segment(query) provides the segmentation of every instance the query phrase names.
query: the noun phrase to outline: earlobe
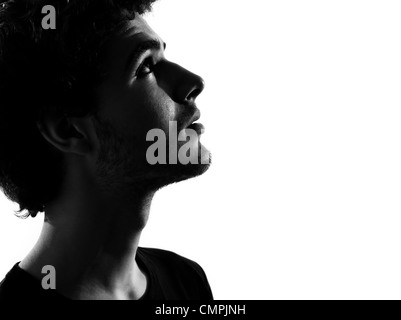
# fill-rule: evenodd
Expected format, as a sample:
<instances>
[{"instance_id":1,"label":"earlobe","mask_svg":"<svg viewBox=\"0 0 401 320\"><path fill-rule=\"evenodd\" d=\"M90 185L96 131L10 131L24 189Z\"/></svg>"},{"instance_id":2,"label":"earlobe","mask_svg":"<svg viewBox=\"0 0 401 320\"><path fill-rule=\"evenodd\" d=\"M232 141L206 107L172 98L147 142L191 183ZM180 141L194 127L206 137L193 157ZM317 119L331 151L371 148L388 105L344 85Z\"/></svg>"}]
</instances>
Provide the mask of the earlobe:
<instances>
[{"instance_id":1,"label":"earlobe","mask_svg":"<svg viewBox=\"0 0 401 320\"><path fill-rule=\"evenodd\" d=\"M45 116L39 121L37 121L37 128L46 141L49 143L55 148L64 153L72 153L82 155L84 155L90 152L92 143L91 139L92 135L90 133L91 128L89 119L87 117L75 118L64 116Z\"/></svg>"}]
</instances>

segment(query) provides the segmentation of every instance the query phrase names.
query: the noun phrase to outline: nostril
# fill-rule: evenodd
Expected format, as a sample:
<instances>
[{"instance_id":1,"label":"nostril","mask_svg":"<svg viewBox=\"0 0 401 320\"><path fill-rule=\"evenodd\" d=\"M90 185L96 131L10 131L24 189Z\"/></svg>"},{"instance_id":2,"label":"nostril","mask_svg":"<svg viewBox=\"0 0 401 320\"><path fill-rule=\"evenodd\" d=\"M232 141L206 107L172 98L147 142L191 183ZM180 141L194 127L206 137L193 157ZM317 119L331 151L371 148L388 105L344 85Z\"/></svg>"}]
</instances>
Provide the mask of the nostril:
<instances>
[{"instance_id":1,"label":"nostril","mask_svg":"<svg viewBox=\"0 0 401 320\"><path fill-rule=\"evenodd\" d=\"M200 94L202 90L201 90L198 88L197 88L192 91L191 92L187 97L187 100L193 100Z\"/></svg>"}]
</instances>

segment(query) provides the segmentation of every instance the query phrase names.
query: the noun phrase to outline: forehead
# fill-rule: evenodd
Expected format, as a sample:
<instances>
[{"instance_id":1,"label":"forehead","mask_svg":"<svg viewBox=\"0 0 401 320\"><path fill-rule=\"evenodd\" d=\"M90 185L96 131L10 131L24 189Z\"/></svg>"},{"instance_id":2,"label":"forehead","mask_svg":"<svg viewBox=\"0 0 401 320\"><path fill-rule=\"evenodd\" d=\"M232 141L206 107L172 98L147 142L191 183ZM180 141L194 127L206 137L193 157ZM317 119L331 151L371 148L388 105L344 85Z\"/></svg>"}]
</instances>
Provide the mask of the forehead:
<instances>
[{"instance_id":1,"label":"forehead","mask_svg":"<svg viewBox=\"0 0 401 320\"><path fill-rule=\"evenodd\" d=\"M135 15L135 19L128 21L122 30L117 34L115 38L116 42L127 45L131 46L139 43L145 40L153 39L158 40L162 43L162 41L158 34L151 28L143 17L139 15Z\"/></svg>"}]
</instances>

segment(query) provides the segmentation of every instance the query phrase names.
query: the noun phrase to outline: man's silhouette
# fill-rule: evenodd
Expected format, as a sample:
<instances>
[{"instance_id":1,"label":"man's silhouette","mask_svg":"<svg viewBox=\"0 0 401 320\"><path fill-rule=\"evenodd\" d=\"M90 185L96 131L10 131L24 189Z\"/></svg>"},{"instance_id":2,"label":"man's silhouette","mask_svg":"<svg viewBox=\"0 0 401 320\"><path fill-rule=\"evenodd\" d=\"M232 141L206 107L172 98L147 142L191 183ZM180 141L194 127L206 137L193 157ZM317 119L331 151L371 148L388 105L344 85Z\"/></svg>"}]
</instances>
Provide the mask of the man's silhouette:
<instances>
[{"instance_id":1,"label":"man's silhouette","mask_svg":"<svg viewBox=\"0 0 401 320\"><path fill-rule=\"evenodd\" d=\"M152 0L132 1L115 0L15 1L4 2L0 9L0 184L7 197L20 204L21 212L34 217L38 212L45 211L45 220L39 240L29 254L12 268L0 286L0 299L211 299L212 295L205 274L200 266L192 261L168 251L138 247L141 233L147 221L153 196L157 190L166 185L200 175L208 169L209 152L196 140L191 147L196 149L199 158L197 164L148 164L146 152L152 142L146 141L146 135L151 129L159 128L165 132L169 144L169 124L174 121L179 132L193 130L200 135L204 127L195 123L201 115L194 102L205 86L201 78L164 57L165 43L149 26L142 16L151 6ZM56 29L42 29L41 24L43 16L41 10L44 5L52 5L56 10ZM41 287L44 266L53 266L56 274L56 290ZM177 151L187 142L178 140Z\"/></svg>"}]
</instances>

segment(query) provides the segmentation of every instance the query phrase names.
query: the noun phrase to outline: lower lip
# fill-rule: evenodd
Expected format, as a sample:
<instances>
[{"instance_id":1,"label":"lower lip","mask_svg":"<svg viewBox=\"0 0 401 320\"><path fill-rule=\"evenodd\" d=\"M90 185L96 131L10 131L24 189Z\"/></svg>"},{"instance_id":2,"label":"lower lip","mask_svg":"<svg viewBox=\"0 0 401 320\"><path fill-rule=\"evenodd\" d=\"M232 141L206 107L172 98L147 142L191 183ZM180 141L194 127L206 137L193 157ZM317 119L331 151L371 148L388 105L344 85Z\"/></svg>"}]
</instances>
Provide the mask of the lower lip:
<instances>
[{"instance_id":1,"label":"lower lip","mask_svg":"<svg viewBox=\"0 0 401 320\"><path fill-rule=\"evenodd\" d=\"M202 134L206 131L205 130L204 126L200 123L194 123L192 124L186 128L188 129L192 129L196 131L198 135L201 134Z\"/></svg>"}]
</instances>

